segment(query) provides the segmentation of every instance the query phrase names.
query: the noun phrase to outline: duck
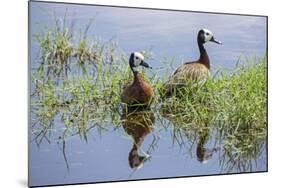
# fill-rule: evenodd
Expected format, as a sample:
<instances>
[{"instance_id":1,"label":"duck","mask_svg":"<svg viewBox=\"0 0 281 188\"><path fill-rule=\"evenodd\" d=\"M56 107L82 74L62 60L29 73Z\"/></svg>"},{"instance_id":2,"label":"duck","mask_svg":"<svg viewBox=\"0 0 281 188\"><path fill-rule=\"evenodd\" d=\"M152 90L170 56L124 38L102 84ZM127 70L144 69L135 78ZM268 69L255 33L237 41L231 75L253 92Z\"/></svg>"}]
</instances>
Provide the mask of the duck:
<instances>
[{"instance_id":1,"label":"duck","mask_svg":"<svg viewBox=\"0 0 281 188\"><path fill-rule=\"evenodd\" d=\"M217 40L214 36L214 35L210 30L206 29L200 29L197 36L197 41L200 54L200 57L195 61L187 62L179 66L170 77L164 84L162 90L163 88L163 92L164 96L168 97L172 95L175 90L176 89L181 87L187 84L187 83L202 82L206 81L210 76L210 67L211 69L210 60L208 54L204 46L204 44L208 42L212 42L218 44L222 44L222 42Z\"/></svg>"},{"instance_id":2,"label":"duck","mask_svg":"<svg viewBox=\"0 0 281 188\"><path fill-rule=\"evenodd\" d=\"M123 88L123 90L121 94L121 102L125 103L129 106L135 106L133 105L140 106L145 106L149 107L152 102L152 100L154 96L154 92L150 83L145 81L140 72L140 66L142 66L146 68L152 68L149 64L144 61L144 55L139 52L132 52L130 56L129 61L129 65L132 72L133 72L134 80L126 84Z\"/></svg>"}]
</instances>

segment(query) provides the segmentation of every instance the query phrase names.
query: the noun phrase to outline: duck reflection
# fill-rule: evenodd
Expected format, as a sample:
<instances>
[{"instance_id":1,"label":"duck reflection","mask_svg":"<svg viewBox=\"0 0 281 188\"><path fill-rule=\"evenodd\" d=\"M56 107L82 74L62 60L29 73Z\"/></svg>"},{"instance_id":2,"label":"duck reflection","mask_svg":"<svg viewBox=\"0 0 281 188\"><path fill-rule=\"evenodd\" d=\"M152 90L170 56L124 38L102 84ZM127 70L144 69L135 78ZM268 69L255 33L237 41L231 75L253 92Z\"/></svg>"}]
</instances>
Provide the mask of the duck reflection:
<instances>
[{"instance_id":1,"label":"duck reflection","mask_svg":"<svg viewBox=\"0 0 281 188\"><path fill-rule=\"evenodd\" d=\"M210 130L208 128L204 128L199 131L198 140L196 151L197 160L202 163L207 163L209 159L211 159L214 153L218 151L219 149L218 147L210 148L206 148L205 146L209 140L210 134Z\"/></svg>"},{"instance_id":2,"label":"duck reflection","mask_svg":"<svg viewBox=\"0 0 281 188\"><path fill-rule=\"evenodd\" d=\"M121 117L123 127L126 133L132 137L134 141L132 148L129 153L129 157L128 158L129 162L129 166L132 168L137 168L137 169L142 167L144 163L150 156L141 150L141 146L143 143L145 139L153 130L153 125L155 121L155 117L152 111L146 111L123 112L122 116ZM141 151L143 155L138 154Z\"/></svg>"},{"instance_id":3,"label":"duck reflection","mask_svg":"<svg viewBox=\"0 0 281 188\"><path fill-rule=\"evenodd\" d=\"M182 140L181 141L182 143L186 142L190 142L192 143L196 140L197 144L196 149L196 156L198 161L202 163L206 163L212 158L213 154L219 150L219 147L207 148L206 146L210 139L210 130L208 126L206 125L197 125L183 126L182 124L187 124L188 121L189 123L191 119L185 118L190 116L184 116L185 112L178 112L180 111L175 112L170 108L164 105L161 106L160 112L162 116L163 117L171 122L175 128L175 129L179 130L180 134L180 139L178 137L177 140ZM188 135L184 138L182 138L181 134L182 135ZM181 114L181 116L178 116L174 114ZM181 143L180 143L180 145L186 145Z\"/></svg>"}]
</instances>

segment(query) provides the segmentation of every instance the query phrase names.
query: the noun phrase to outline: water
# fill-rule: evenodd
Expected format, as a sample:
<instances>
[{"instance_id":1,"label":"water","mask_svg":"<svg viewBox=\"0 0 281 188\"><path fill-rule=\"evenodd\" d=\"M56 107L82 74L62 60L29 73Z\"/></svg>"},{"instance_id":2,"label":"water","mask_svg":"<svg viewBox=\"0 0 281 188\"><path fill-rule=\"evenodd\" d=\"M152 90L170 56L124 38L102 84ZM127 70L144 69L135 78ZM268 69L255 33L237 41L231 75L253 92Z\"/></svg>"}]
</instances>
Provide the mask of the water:
<instances>
[{"instance_id":1,"label":"water","mask_svg":"<svg viewBox=\"0 0 281 188\"><path fill-rule=\"evenodd\" d=\"M149 131L145 128L132 129L132 132L126 132L124 126L116 129L109 125L101 125L108 129L99 133L98 128L93 128L88 134L88 142L83 141L79 136L68 137L65 152L66 159L64 159L63 147L61 142L57 139L63 130L57 121L54 131L50 137L51 143L45 141L38 147L34 141L31 145L31 169L30 167L32 185L40 185L91 182L97 182L139 179L159 178L185 176L192 176L241 172L262 171L266 170L266 152L264 147L260 147L261 153L255 160L246 162L240 162L241 166L247 164L252 167L239 169L238 165L231 170L232 164L224 164L225 151L221 148L222 144L218 143L217 135L213 134L201 148L200 143L200 135L187 139L181 140L180 134L184 134L183 130L175 136L173 130L173 126L169 121L162 118L156 117L156 122L151 124L152 131ZM147 152L150 156L139 169L134 169L130 167L128 158L134 142L133 138L138 139L140 136L144 139L143 143L140 145L141 149L138 153L143 157ZM213 156L203 157L199 153L206 149L212 151L215 147L217 150L210 153ZM129 128L135 125L131 122ZM208 156L208 151L206 151L204 156Z\"/></svg>"},{"instance_id":2,"label":"water","mask_svg":"<svg viewBox=\"0 0 281 188\"><path fill-rule=\"evenodd\" d=\"M31 133L30 156L30 181L32 186L41 185L113 181L136 179L143 179L217 174L247 172L267 171L267 164L266 149L263 142L259 147L259 156L246 160L226 162L227 153L223 147L223 141L218 138L219 133L215 130L201 133L196 130L188 132L181 130L175 133L173 121L164 118L157 112L149 112L151 121L144 126L128 130L128 127L134 127L136 122L127 125L121 124L113 126L113 122L92 124L93 128L88 131L86 140L77 135L69 136L64 146L61 136L64 134L65 128L58 115L55 117L52 128L40 144ZM149 49L153 52L153 58L149 63L154 67L161 67L161 58L176 59L177 66L185 61L197 59L199 53L196 44L196 36L199 28L209 28L220 41L224 42L222 46L211 44L206 45L213 67L221 67L227 70L233 70L240 55L249 54L261 57L266 53L266 19L262 17L239 16L180 12L172 12L151 10L114 8L106 7L40 3L32 2L30 7L31 13L31 35L38 33L43 26L48 28L54 26L54 11L58 18L62 18L67 7L68 15L67 20L69 24L73 19L77 19L77 26L83 28L88 22L90 18L95 17L94 25L89 30L88 37L99 37L104 41L115 40L118 44L128 55L133 51ZM32 39L31 46L31 67L35 69L38 65L36 60L39 50L38 44ZM134 140L138 140L141 150L132 152ZM132 164L141 168L131 168ZM139 113L132 117L138 119ZM37 120L32 115L32 122ZM142 158L146 162L139 162Z\"/></svg>"},{"instance_id":3,"label":"water","mask_svg":"<svg viewBox=\"0 0 281 188\"><path fill-rule=\"evenodd\" d=\"M239 57L245 55L255 56L260 57L265 55L266 51L266 17L261 17L239 16L180 12L174 11L171 12L155 10L133 9L90 6L86 6L59 4L31 3L31 33L37 33L41 31L40 23L47 27L54 26L54 11L58 18L63 18L66 10L68 11L68 15L67 20L69 24L75 18L78 27L83 31L90 18L94 18L93 26L89 29L88 36L91 37L97 36L104 41L114 40L128 55L132 52L147 49L151 49L154 61L148 62L154 67L161 67L161 61L164 56L170 59L175 58L178 66L187 61L197 60L199 53L197 45L197 32L202 28L207 28L212 31L217 39L223 42L223 46L212 43L206 44L206 48L210 57L213 68L222 67L226 69L233 69ZM36 55L37 51L32 51L33 58Z\"/></svg>"}]
</instances>

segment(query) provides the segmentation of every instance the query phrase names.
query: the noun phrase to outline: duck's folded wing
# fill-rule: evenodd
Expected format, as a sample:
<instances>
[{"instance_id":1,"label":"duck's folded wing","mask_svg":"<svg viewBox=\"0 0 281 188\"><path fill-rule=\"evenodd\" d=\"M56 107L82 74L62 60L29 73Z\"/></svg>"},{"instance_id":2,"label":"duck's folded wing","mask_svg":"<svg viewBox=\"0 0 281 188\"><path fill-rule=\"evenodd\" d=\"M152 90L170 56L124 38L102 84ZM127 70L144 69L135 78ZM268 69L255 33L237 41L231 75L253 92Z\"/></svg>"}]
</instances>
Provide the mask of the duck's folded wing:
<instances>
[{"instance_id":1,"label":"duck's folded wing","mask_svg":"<svg viewBox=\"0 0 281 188\"><path fill-rule=\"evenodd\" d=\"M210 76L209 68L208 70L203 64L197 63L190 63L188 64L184 64L179 67L174 73L170 79L172 82L180 84L181 83L185 83L189 81L199 81L204 80Z\"/></svg>"},{"instance_id":2,"label":"duck's folded wing","mask_svg":"<svg viewBox=\"0 0 281 188\"><path fill-rule=\"evenodd\" d=\"M199 63L187 63L189 64L184 64L177 68L176 70L166 83L164 85L165 92L171 93L174 88L183 86L189 83L200 81L205 81L210 75L209 69L208 69L203 65Z\"/></svg>"}]
</instances>

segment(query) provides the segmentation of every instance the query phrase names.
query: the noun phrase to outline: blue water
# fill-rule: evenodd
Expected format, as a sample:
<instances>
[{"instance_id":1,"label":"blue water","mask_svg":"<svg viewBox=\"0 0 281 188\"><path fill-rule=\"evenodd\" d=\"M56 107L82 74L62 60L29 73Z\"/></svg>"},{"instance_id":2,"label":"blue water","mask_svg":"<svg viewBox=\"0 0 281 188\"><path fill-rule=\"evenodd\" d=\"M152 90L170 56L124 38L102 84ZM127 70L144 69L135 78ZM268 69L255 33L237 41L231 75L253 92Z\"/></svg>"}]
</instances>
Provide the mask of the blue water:
<instances>
[{"instance_id":1,"label":"blue water","mask_svg":"<svg viewBox=\"0 0 281 188\"><path fill-rule=\"evenodd\" d=\"M54 15L62 19L67 9L68 15L67 20L69 24L72 20L76 20L77 27L83 31L90 19L94 17L94 22L88 33L89 37L98 37L104 41L114 40L128 55L134 51L146 50L150 49L153 54L153 60L149 63L154 67L161 67L161 61L165 56L169 59L176 58L176 66L188 61L196 60L199 56L199 52L196 41L197 33L201 28L207 28L212 31L215 37L219 40L223 42L223 46L212 43L207 43L206 47L214 70L220 67L232 70L240 56L252 56L260 57L265 55L266 51L266 18L262 17L227 15L171 11L167 11L140 9L134 9L78 5L58 4L36 3L31 3L31 34L41 32L43 26L50 27L54 26ZM174 71L170 70L171 74Z\"/></svg>"},{"instance_id":2,"label":"blue water","mask_svg":"<svg viewBox=\"0 0 281 188\"><path fill-rule=\"evenodd\" d=\"M152 52L153 56L149 63L154 67L161 67L163 58L176 59L176 66L184 62L197 59L199 55L196 39L198 29L207 28L213 32L216 38L223 42L223 46L211 43L206 45L213 69L220 67L227 70L233 70L238 58L242 55L261 57L266 53L266 17L242 16L170 11L119 8L62 4L31 2L30 7L30 14L31 36L54 26L54 12L57 18L62 18L67 8L68 13L67 22L70 23L74 18L77 22L77 27L83 29L90 19L96 17L88 33L88 37L98 37L103 41L114 40L129 55L133 51L148 49ZM220 164L223 153L222 149L214 153L212 157L205 163L198 162L196 155L196 142L193 146L190 140L185 140L181 147L173 138L173 125L165 120L170 126L162 126L158 119L154 124L154 131L147 135L142 146L143 150L147 150L152 142L156 139L155 148L150 152L151 158L147 160L142 168L135 170L129 167L128 157L133 141L131 137L127 135L121 126L116 131L110 124L106 125L107 130L100 133L94 127L89 133L87 143L78 136L72 136L67 140L66 151L67 165L63 153L61 140L55 140L64 131L60 121L56 119L54 130L50 137L50 142L44 141L38 146L33 140L30 145L30 182L32 186L40 185L73 183L96 182L167 177L202 175L228 173ZM246 171L265 171L267 167L266 150L262 147L260 156L255 160L251 161L253 168ZM39 51L36 41L31 39L31 67L38 67L36 59ZM206 149L221 145L211 139L205 145ZM230 172L242 172L237 169ZM173 72L172 68L169 73Z\"/></svg>"},{"instance_id":3,"label":"blue water","mask_svg":"<svg viewBox=\"0 0 281 188\"><path fill-rule=\"evenodd\" d=\"M132 137L125 133L123 128L114 129L108 125L104 125L108 129L100 134L95 127L89 133L89 137L87 142L83 141L79 136L70 137L67 141L66 148L66 156L69 169L67 167L66 162L63 156L62 144L57 140L51 140L58 137L63 129L59 129L60 123L56 123L55 131L50 138L51 144L45 141L38 147L35 142L32 142L30 155L31 159L30 170L31 174L30 179L33 186L41 185L73 183L94 182L115 181L137 179L162 178L184 176L192 176L244 172L265 171L267 164L266 151L264 147L261 148L259 157L254 160L249 162L253 167L239 171L237 167L230 170L231 164L222 165L224 154L223 148L219 148L218 152L214 152L212 157L202 163L198 161L196 151L198 142L198 138L188 140L188 139L181 140L177 135L178 143L173 135L173 127L167 120L165 124L170 126L162 126L160 122L156 121L153 126L154 128L153 132L146 136L141 148L144 152L148 151L151 144L154 146L154 150L150 150L149 155L152 157L144 163L143 167L137 170L129 167L128 155L132 147L133 141ZM215 142L216 135L213 135L203 147L210 149L217 147L221 147L220 143Z\"/></svg>"}]
</instances>

